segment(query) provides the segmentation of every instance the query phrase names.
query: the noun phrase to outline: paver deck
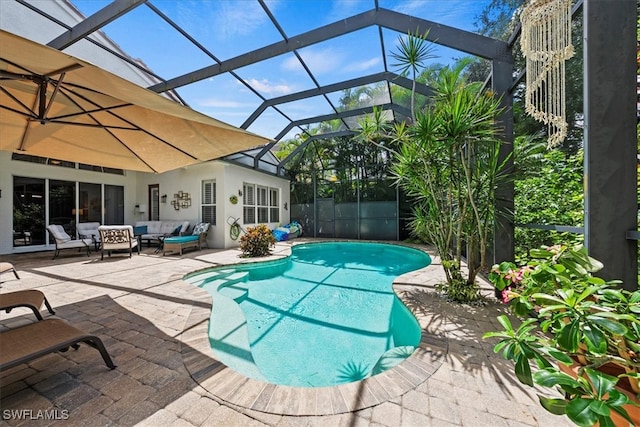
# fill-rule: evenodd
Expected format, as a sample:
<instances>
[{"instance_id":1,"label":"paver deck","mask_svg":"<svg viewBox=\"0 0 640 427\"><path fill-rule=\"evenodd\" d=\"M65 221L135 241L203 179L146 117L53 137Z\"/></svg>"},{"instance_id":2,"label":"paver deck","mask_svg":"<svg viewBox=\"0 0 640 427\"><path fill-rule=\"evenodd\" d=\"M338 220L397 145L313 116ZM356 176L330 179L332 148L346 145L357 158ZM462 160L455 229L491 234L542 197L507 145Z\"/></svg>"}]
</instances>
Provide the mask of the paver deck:
<instances>
[{"instance_id":1,"label":"paver deck","mask_svg":"<svg viewBox=\"0 0 640 427\"><path fill-rule=\"evenodd\" d=\"M110 372L95 350L87 347L50 355L0 373L0 425L143 426L486 426L570 426L568 419L551 415L540 406L534 391L516 381L511 364L492 352L494 343L481 340L483 332L500 329L495 319L505 308L491 299L492 291L488 286L483 291L489 297L486 305L468 306L445 301L434 290L443 277L437 256L429 267L400 276L394 284L394 290L415 315L424 330L420 349L397 367L366 380L334 387L306 388L276 386L243 377L215 359L206 335L211 307L210 294L180 280L187 273L204 268L241 262L239 250L205 250L164 257L145 247L141 255L100 260L98 253L89 258L69 252L52 261L49 253L2 255L2 261L12 262L22 278L2 274L0 292L37 288L45 293L56 312L55 317L43 311L43 316L63 318L84 330L100 336L118 367ZM16 309L0 315L0 330L35 321L27 310ZM288 256L290 245L305 239L279 243L270 258Z\"/></svg>"}]
</instances>

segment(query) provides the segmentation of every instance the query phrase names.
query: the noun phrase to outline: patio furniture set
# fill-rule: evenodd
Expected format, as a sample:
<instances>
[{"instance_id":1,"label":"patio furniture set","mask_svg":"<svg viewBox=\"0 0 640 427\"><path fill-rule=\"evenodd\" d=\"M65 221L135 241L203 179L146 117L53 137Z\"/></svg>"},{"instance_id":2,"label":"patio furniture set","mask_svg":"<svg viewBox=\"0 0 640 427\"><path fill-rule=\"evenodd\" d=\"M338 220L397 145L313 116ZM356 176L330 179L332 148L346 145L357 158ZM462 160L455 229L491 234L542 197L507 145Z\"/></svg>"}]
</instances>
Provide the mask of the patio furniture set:
<instances>
[{"instance_id":1,"label":"patio furniture set","mask_svg":"<svg viewBox=\"0 0 640 427\"><path fill-rule=\"evenodd\" d=\"M200 250L207 244L207 235L210 227L210 223L197 223L191 234L186 234L189 227L189 221L138 221L135 226L127 225L101 225L97 221L77 224L79 239L73 239L64 229L61 225L52 224L47 226L47 229L55 241L55 250L53 259L55 259L63 249L77 249L81 252L85 250L88 257L91 252L91 247L101 251L102 260L106 251L109 257L113 251L127 251L131 257L135 248L139 254L142 241L146 240L149 248L154 241L158 246L155 253L163 252L163 256L168 252L178 252L181 256L184 249L193 248Z\"/></svg>"}]
</instances>

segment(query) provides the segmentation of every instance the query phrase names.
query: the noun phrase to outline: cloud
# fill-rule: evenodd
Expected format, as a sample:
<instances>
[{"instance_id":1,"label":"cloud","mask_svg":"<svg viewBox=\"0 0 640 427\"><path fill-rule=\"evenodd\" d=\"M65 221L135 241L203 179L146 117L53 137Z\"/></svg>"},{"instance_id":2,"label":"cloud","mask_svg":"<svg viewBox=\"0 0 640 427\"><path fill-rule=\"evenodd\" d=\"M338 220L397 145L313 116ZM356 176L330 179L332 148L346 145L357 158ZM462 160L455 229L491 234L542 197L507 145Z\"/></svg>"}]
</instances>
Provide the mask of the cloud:
<instances>
[{"instance_id":1,"label":"cloud","mask_svg":"<svg viewBox=\"0 0 640 427\"><path fill-rule=\"evenodd\" d=\"M361 72L369 70L375 67L383 61L380 57L375 57L368 60L354 63L347 65L343 67L344 71L349 72Z\"/></svg>"},{"instance_id":2,"label":"cloud","mask_svg":"<svg viewBox=\"0 0 640 427\"><path fill-rule=\"evenodd\" d=\"M308 48L298 52L311 71L313 73L317 75L335 71L343 61L343 54L332 49L312 49ZM283 68L288 71L299 71L303 69L295 56L292 56L283 62Z\"/></svg>"},{"instance_id":3,"label":"cloud","mask_svg":"<svg viewBox=\"0 0 640 427\"><path fill-rule=\"evenodd\" d=\"M224 39L227 39L238 36L246 36L254 33L257 28L268 21L268 17L260 6L258 2L239 1L235 2L230 2L224 1L218 3L218 9L216 15L212 17L212 21L208 25L216 29L215 32Z\"/></svg>"},{"instance_id":4,"label":"cloud","mask_svg":"<svg viewBox=\"0 0 640 427\"><path fill-rule=\"evenodd\" d=\"M434 3L430 0L411 0L403 2L394 7L395 11L405 14L415 15L416 13L421 11L428 7L434 5L430 5L430 3ZM450 2L447 2L448 5Z\"/></svg>"},{"instance_id":5,"label":"cloud","mask_svg":"<svg viewBox=\"0 0 640 427\"><path fill-rule=\"evenodd\" d=\"M363 3L359 0L334 0L330 11L327 15L327 22L333 22L342 19L346 16L350 16L358 13L361 8L359 4Z\"/></svg>"},{"instance_id":6,"label":"cloud","mask_svg":"<svg viewBox=\"0 0 640 427\"><path fill-rule=\"evenodd\" d=\"M478 13L478 5L468 0L449 0L445 1L423 0L410 0L399 3L393 10L404 14L423 17L432 21L448 25L460 26L455 24L461 20L468 20Z\"/></svg>"},{"instance_id":7,"label":"cloud","mask_svg":"<svg viewBox=\"0 0 640 427\"><path fill-rule=\"evenodd\" d=\"M291 93L294 91L292 87L288 85L282 83L278 84L274 84L266 79L257 79L253 78L246 80L248 84L254 88L259 92L271 95L283 95Z\"/></svg>"}]
</instances>

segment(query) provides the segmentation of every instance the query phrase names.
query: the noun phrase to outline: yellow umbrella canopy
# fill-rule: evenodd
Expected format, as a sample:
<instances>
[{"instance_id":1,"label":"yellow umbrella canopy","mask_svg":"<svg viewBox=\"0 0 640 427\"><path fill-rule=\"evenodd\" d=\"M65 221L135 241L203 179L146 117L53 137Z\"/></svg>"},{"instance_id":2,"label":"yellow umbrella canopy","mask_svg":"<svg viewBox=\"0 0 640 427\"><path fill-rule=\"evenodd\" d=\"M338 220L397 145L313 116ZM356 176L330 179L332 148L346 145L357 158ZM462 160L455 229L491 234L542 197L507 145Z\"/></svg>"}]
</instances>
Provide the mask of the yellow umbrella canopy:
<instances>
[{"instance_id":1,"label":"yellow umbrella canopy","mask_svg":"<svg viewBox=\"0 0 640 427\"><path fill-rule=\"evenodd\" d=\"M269 140L199 113L87 62L51 48L0 30L0 150L15 152L115 168L158 173L220 157L266 144Z\"/></svg>"}]
</instances>

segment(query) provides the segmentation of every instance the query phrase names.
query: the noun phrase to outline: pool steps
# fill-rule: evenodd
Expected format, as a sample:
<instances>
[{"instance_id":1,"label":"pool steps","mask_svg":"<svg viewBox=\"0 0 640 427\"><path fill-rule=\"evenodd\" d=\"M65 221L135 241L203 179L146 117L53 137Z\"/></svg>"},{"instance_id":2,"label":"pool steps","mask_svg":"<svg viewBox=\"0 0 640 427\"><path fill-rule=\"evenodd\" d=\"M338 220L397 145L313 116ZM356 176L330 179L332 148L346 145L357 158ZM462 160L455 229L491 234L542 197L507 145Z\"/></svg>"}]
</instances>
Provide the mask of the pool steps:
<instances>
[{"instance_id":1,"label":"pool steps","mask_svg":"<svg viewBox=\"0 0 640 427\"><path fill-rule=\"evenodd\" d=\"M230 269L209 271L184 280L188 283L202 288L213 294L212 307L210 319L209 338L210 342L217 342L214 352L219 360L229 366L234 366L242 370L243 374L254 379L267 381L255 364L252 356L245 314L238 304L248 296L248 290L240 285L248 277L249 272ZM224 343L223 348L219 343Z\"/></svg>"},{"instance_id":2,"label":"pool steps","mask_svg":"<svg viewBox=\"0 0 640 427\"><path fill-rule=\"evenodd\" d=\"M193 280L185 279L188 283L202 288L206 290L213 289L220 294L228 297L239 303L243 301L248 295L248 291L245 287L236 285L248 278L249 272L232 270L218 270L206 273L200 276L194 277Z\"/></svg>"}]
</instances>

